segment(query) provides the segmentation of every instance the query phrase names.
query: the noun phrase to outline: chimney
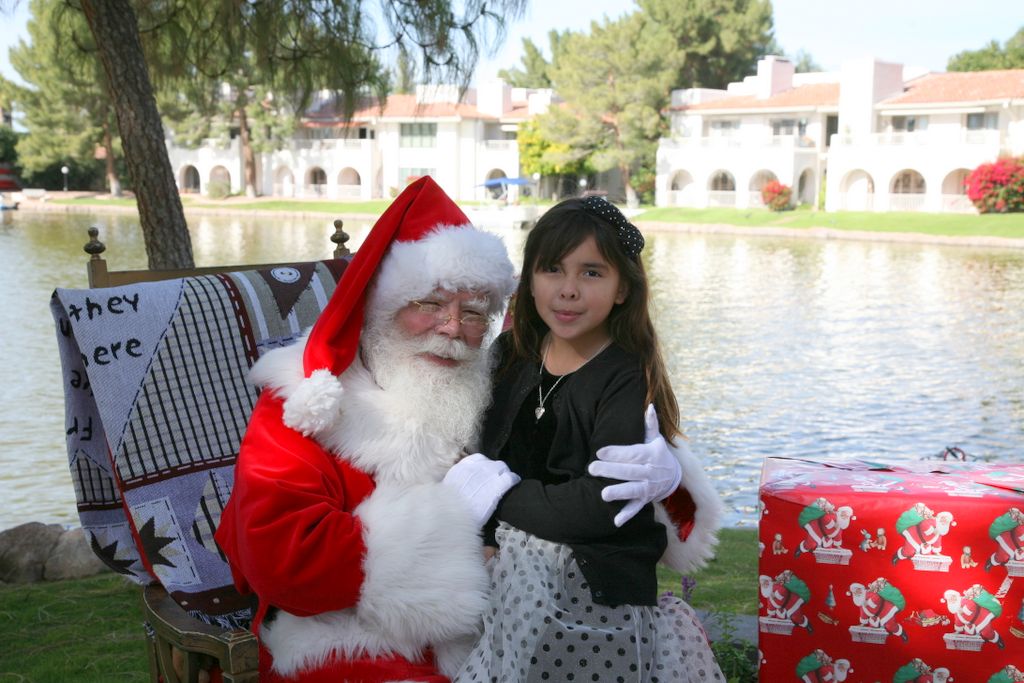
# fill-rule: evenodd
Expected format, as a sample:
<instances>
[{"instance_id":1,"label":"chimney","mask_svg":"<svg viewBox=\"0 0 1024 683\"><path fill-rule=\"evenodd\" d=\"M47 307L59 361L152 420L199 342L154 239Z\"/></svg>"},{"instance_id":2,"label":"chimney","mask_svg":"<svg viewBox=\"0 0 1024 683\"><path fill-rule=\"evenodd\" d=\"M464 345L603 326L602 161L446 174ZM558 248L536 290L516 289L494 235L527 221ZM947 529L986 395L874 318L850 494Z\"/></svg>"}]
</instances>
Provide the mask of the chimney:
<instances>
[{"instance_id":1,"label":"chimney","mask_svg":"<svg viewBox=\"0 0 1024 683\"><path fill-rule=\"evenodd\" d=\"M758 99L766 99L793 87L793 76L795 72L795 68L793 64L783 57L768 55L759 60L757 67L757 80L756 95Z\"/></svg>"}]
</instances>

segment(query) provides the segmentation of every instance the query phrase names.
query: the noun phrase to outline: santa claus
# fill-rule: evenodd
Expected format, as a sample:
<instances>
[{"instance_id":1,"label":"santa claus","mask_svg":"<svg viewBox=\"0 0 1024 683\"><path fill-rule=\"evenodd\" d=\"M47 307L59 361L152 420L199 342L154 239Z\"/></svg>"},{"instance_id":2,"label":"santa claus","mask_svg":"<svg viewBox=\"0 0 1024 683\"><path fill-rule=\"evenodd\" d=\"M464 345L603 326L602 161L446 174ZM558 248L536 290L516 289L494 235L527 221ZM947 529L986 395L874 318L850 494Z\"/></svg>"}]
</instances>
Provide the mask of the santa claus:
<instances>
[{"instance_id":1,"label":"santa claus","mask_svg":"<svg viewBox=\"0 0 1024 683\"><path fill-rule=\"evenodd\" d=\"M268 352L253 368L251 378L263 388L240 449L233 491L215 538L229 559L237 588L259 598L254 627L260 642L260 681L442 681L459 666L477 634L490 583L484 569L480 529L505 491L518 481L502 462L488 460L484 488L468 497L442 480L452 464L473 447L482 412L490 400L489 355L484 351L498 330L505 301L513 288L513 269L500 238L475 229L429 176L409 186L377 222L348 267L329 304L309 335L294 346ZM669 494L679 481L678 464L668 452L653 454L648 443L635 457L676 474L628 490L643 503Z\"/></svg>"}]
</instances>

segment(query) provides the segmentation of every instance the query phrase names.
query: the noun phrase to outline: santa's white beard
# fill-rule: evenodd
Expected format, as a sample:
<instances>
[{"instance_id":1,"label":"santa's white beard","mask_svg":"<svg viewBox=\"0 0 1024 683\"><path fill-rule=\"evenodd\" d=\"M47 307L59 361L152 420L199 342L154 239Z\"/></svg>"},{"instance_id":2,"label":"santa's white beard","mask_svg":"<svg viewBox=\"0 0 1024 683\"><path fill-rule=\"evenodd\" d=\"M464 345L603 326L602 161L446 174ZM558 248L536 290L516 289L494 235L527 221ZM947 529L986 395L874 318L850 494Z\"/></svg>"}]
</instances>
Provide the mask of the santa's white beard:
<instances>
[{"instance_id":1,"label":"santa's white beard","mask_svg":"<svg viewBox=\"0 0 1024 683\"><path fill-rule=\"evenodd\" d=\"M411 427L416 424L433 437L448 444L457 443L460 449L472 450L475 446L483 412L490 402L490 355L483 349L470 347L463 342L432 333L425 336L408 337L390 319L381 322L367 320L361 340L362 357L374 381L381 389L390 412ZM460 361L454 366L440 365L422 357L425 353Z\"/></svg>"}]
</instances>

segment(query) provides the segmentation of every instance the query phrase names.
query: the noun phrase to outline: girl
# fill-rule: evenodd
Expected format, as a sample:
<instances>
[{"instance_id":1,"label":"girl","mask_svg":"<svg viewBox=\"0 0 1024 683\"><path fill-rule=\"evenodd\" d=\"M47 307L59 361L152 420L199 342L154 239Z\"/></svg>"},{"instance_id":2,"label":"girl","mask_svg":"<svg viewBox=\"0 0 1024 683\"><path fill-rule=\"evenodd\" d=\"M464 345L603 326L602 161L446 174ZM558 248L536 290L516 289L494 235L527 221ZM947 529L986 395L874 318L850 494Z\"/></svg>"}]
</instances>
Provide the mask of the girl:
<instances>
[{"instance_id":1,"label":"girl","mask_svg":"<svg viewBox=\"0 0 1024 683\"><path fill-rule=\"evenodd\" d=\"M650 504L619 528L614 519L622 504L602 501L601 488L615 482L587 474L599 447L636 443L645 436L644 405L654 402L665 439L679 437L677 408L648 311L648 286L639 255L644 243L639 231L612 205L598 197L566 200L546 212L528 236L510 331L500 336L493 402L485 417L481 452L502 462L523 479L500 500L486 537L500 548L493 567L492 594L483 634L455 681L685 681L724 680L693 610L679 599L658 596L655 566L671 541L678 547L677 530L666 531L669 517ZM697 505L697 524L716 525L717 498L706 490L686 497ZM714 535L705 528L687 541L708 546L674 555L691 569L708 556ZM684 485L711 487L684 455Z\"/></svg>"}]
</instances>

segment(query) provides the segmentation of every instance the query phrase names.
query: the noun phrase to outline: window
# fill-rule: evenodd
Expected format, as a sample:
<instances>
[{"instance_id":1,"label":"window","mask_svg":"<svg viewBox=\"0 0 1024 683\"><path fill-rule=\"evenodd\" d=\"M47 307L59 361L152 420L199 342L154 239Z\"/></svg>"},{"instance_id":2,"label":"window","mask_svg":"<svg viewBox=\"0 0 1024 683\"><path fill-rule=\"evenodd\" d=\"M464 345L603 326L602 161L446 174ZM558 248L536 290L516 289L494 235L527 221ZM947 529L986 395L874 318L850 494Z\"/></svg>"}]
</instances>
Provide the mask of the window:
<instances>
[{"instance_id":1,"label":"window","mask_svg":"<svg viewBox=\"0 0 1024 683\"><path fill-rule=\"evenodd\" d=\"M429 175L433 176L436 172L436 169L424 168L418 168L404 167L399 169L399 173L398 178L400 183L410 183L421 177Z\"/></svg>"},{"instance_id":2,"label":"window","mask_svg":"<svg viewBox=\"0 0 1024 683\"><path fill-rule=\"evenodd\" d=\"M993 130L998 129L998 113L992 112L984 113L972 113L967 115L966 126L968 130Z\"/></svg>"},{"instance_id":3,"label":"window","mask_svg":"<svg viewBox=\"0 0 1024 683\"><path fill-rule=\"evenodd\" d=\"M802 120L798 122L796 119L776 119L771 121L772 132L773 136L791 136L795 134L804 135L806 128L806 121Z\"/></svg>"},{"instance_id":4,"label":"window","mask_svg":"<svg viewBox=\"0 0 1024 683\"><path fill-rule=\"evenodd\" d=\"M437 123L402 123L400 126L400 147L436 147Z\"/></svg>"},{"instance_id":5,"label":"window","mask_svg":"<svg viewBox=\"0 0 1024 683\"><path fill-rule=\"evenodd\" d=\"M709 122L709 133L711 137L731 137L737 133L739 126L739 120L714 120Z\"/></svg>"},{"instance_id":6,"label":"window","mask_svg":"<svg viewBox=\"0 0 1024 683\"><path fill-rule=\"evenodd\" d=\"M892 116L892 128L894 132L914 132L925 131L927 128L928 120L928 116Z\"/></svg>"},{"instance_id":7,"label":"window","mask_svg":"<svg viewBox=\"0 0 1024 683\"><path fill-rule=\"evenodd\" d=\"M914 170L904 170L894 179L892 192L896 194L922 194L926 191L925 182L922 176Z\"/></svg>"}]
</instances>

